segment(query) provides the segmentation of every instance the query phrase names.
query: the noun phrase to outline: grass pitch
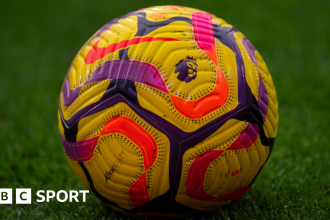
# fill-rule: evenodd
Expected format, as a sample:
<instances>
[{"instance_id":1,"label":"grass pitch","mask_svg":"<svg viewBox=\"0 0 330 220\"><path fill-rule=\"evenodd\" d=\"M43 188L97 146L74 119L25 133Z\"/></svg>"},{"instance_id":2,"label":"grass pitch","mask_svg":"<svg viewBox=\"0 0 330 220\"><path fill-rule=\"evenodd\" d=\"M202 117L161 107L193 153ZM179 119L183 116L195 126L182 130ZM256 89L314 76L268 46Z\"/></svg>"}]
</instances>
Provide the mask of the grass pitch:
<instances>
[{"instance_id":1,"label":"grass pitch","mask_svg":"<svg viewBox=\"0 0 330 220\"><path fill-rule=\"evenodd\" d=\"M62 1L1 1L0 38L1 45L0 60L1 73L0 80L0 188L32 188L33 196L37 190L54 190L85 189L67 163L59 138L57 124L57 106L59 93L67 70L76 53L88 38L99 28L111 19L140 8L154 5L177 4L198 8L212 13L228 21L245 34L259 51L268 65L277 90L279 105L279 129L273 152L263 173L250 190L238 201L217 211L203 215L201 219L330 219L330 146L329 142L330 106L330 31L329 27L330 19L330 1L322 0L317 2L308 0L292 1L213 1L209 0L197 1L112 1ZM89 193L86 203L61 203L53 201L46 203L37 203L34 196L32 205L0 205L0 218L5 219L127 219L118 212L107 211L93 195Z\"/></svg>"}]
</instances>

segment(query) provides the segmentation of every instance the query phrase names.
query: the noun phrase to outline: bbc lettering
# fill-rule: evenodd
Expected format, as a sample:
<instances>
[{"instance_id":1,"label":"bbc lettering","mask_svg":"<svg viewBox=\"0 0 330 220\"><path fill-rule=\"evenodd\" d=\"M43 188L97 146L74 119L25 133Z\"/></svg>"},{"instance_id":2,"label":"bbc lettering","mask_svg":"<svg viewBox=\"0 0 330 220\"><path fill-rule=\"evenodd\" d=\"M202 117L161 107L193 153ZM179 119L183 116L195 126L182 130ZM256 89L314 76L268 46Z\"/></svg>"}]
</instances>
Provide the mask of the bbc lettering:
<instances>
[{"instance_id":1,"label":"bbc lettering","mask_svg":"<svg viewBox=\"0 0 330 220\"><path fill-rule=\"evenodd\" d=\"M78 197L80 193L82 196L82 202L86 202L86 194L89 193L89 190L78 190L80 191L73 190L69 190L69 194L67 191L63 190L56 192L52 190L38 190L36 194L37 198L36 201L40 203L43 202L49 202L53 199L55 199L59 202L80 202L79 198ZM20 188L16 189L16 204L31 204L32 194L32 193L31 189L27 188ZM12 204L13 202L13 190L10 188L0 188L0 204Z\"/></svg>"},{"instance_id":2,"label":"bbc lettering","mask_svg":"<svg viewBox=\"0 0 330 220\"><path fill-rule=\"evenodd\" d=\"M16 189L16 204L31 204L31 189L23 188L19 188L21 189Z\"/></svg>"},{"instance_id":3,"label":"bbc lettering","mask_svg":"<svg viewBox=\"0 0 330 220\"><path fill-rule=\"evenodd\" d=\"M0 190L0 196L1 194L0 200L0 204L12 204L12 189L7 188L3 188L1 189Z\"/></svg>"}]
</instances>

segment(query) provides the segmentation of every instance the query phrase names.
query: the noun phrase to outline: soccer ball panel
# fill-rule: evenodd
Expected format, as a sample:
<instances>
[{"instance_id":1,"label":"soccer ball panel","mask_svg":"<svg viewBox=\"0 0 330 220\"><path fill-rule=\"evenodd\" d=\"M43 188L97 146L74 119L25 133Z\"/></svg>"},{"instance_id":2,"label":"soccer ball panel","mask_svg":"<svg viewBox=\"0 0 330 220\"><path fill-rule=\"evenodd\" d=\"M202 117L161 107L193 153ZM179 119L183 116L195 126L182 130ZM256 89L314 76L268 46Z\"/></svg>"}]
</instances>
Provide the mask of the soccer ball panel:
<instances>
[{"instance_id":1,"label":"soccer ball panel","mask_svg":"<svg viewBox=\"0 0 330 220\"><path fill-rule=\"evenodd\" d=\"M252 93L255 97L258 102L259 96L259 75L258 68L250 57L246 48L243 43L243 40L246 39L244 35L240 32L235 32L234 35L236 42L239 47L244 61L245 75L246 80L248 85L250 88Z\"/></svg>"},{"instance_id":2,"label":"soccer ball panel","mask_svg":"<svg viewBox=\"0 0 330 220\"><path fill-rule=\"evenodd\" d=\"M184 154L183 158L181 179L176 201L187 206L203 211L210 211L220 206L222 206L241 197L250 187L253 180L265 163L269 154L269 147L263 146L259 137L259 128L256 124L230 119L223 126L202 142L187 150Z\"/></svg>"},{"instance_id":3,"label":"soccer ball panel","mask_svg":"<svg viewBox=\"0 0 330 220\"><path fill-rule=\"evenodd\" d=\"M271 76L266 65L258 51L254 47L246 37L240 32L234 33L234 37L242 55L244 62L245 72L245 76L247 83L256 99L259 105L259 109L262 115L264 124L264 129L267 137L275 138L277 132L278 114L278 107L275 89Z\"/></svg>"},{"instance_id":4,"label":"soccer ball panel","mask_svg":"<svg viewBox=\"0 0 330 220\"><path fill-rule=\"evenodd\" d=\"M255 56L256 58L259 71L262 77L262 80L264 84L267 91L268 101L268 110L266 116L265 115L264 129L267 137L275 138L277 133L278 115L278 105L275 88L273 82L272 78L266 65L259 52L255 50Z\"/></svg>"},{"instance_id":5,"label":"soccer ball panel","mask_svg":"<svg viewBox=\"0 0 330 220\"><path fill-rule=\"evenodd\" d=\"M107 200L114 202L122 208L129 210L142 205L165 193L169 190L169 165L170 143L168 138L163 134L151 126L141 118L124 103L118 103L118 104L80 120L78 126L77 143L72 143L62 140L66 153L72 166L76 164L74 161L82 162L88 174L93 181L93 186L98 193ZM80 172L79 167L74 170Z\"/></svg>"},{"instance_id":6,"label":"soccer ball panel","mask_svg":"<svg viewBox=\"0 0 330 220\"><path fill-rule=\"evenodd\" d=\"M183 42L176 41L163 43L158 49L161 51L152 56L147 56L147 58L152 57L153 62L158 61L156 63L162 77L166 85L165 90L158 91L150 86L142 85L136 82L139 102L142 107L162 117L181 129L187 132L191 132L196 130L219 117L235 109L238 104L238 79L235 54L230 48L222 43L217 39L213 39L215 43L211 46L217 55L217 61L219 64L219 68L212 62L208 59L208 55L195 43L194 38L193 26L187 23L180 31L184 36L179 37L178 39L188 38ZM180 26L174 26L175 22L165 26L174 29ZM220 97L220 93L227 93L225 97ZM142 53L149 54L148 49ZM172 36L170 31L166 36ZM149 47L153 49L158 47ZM132 55L133 59L136 56Z\"/></svg>"}]
</instances>

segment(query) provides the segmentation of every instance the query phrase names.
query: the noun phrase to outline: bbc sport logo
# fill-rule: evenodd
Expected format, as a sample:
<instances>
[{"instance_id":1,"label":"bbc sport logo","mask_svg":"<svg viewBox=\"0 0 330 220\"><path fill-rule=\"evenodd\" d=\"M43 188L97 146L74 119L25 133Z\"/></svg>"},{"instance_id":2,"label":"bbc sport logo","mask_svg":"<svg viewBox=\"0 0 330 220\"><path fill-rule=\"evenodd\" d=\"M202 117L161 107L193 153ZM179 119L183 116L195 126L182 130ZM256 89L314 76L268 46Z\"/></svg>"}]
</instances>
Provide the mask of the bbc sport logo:
<instances>
[{"instance_id":1,"label":"bbc sport logo","mask_svg":"<svg viewBox=\"0 0 330 220\"><path fill-rule=\"evenodd\" d=\"M89 190L69 190L69 192L62 190L56 192L52 190L38 190L36 193L37 198L36 201L41 203L42 202L50 202L51 199L55 199L59 202L80 202L79 198L78 198L81 193L82 197L82 202L86 202L86 194L89 193ZM16 204L31 204L32 196L32 190L29 188L17 188L15 193L16 197ZM9 188L0 188L0 204L12 204L13 202L13 189Z\"/></svg>"}]
</instances>

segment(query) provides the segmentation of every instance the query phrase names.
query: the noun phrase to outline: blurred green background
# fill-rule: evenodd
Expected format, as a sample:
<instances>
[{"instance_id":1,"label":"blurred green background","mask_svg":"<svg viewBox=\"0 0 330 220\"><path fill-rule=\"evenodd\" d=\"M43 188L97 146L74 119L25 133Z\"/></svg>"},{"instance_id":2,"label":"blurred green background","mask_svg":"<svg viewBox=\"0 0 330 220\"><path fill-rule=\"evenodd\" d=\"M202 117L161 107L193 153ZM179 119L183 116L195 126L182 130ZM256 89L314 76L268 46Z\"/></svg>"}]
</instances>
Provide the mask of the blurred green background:
<instances>
[{"instance_id":1,"label":"blurred green background","mask_svg":"<svg viewBox=\"0 0 330 220\"><path fill-rule=\"evenodd\" d=\"M38 190L85 189L76 177L65 158L61 144L57 126L57 109L59 93L67 70L76 53L92 34L108 21L131 11L150 6L172 4L193 7L210 12L232 24L246 35L259 51L268 65L276 87L279 105L279 128L274 150L264 171L254 186L238 201L218 211L203 215L202 219L330 219L330 146L329 142L330 106L330 27L330 0L311 1L307 0L259 1L255 0L247 1L204 0L200 1L146 1L129 0L67 1L32 1L1 1L0 6L0 69L0 188L32 188L33 195ZM116 212L107 211L93 195L89 193L86 203L61 203L53 201L49 203L36 203L33 197L33 205L0 205L0 218L5 219L104 219L127 218Z\"/></svg>"}]
</instances>

